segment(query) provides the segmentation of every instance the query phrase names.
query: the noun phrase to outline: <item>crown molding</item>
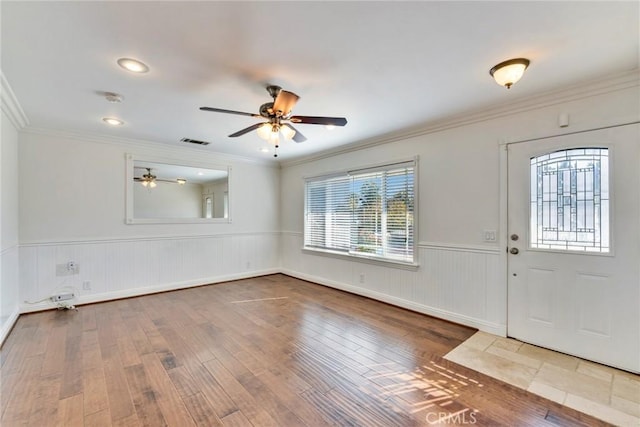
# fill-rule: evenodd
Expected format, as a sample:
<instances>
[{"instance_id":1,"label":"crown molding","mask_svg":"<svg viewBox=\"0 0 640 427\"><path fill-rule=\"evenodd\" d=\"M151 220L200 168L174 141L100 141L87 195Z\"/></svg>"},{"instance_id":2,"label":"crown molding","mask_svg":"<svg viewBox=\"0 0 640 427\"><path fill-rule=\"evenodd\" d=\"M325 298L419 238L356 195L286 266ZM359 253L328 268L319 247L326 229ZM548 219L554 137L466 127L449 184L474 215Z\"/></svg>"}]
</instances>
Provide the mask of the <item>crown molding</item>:
<instances>
[{"instance_id":1,"label":"crown molding","mask_svg":"<svg viewBox=\"0 0 640 427\"><path fill-rule=\"evenodd\" d=\"M26 127L29 123L28 118L21 106L17 98L3 72L0 69L0 93L1 109L6 115L16 130L20 130Z\"/></svg>"},{"instance_id":2,"label":"crown molding","mask_svg":"<svg viewBox=\"0 0 640 427\"><path fill-rule=\"evenodd\" d=\"M124 148L129 152L137 154L135 150L149 150L162 155L183 157L194 156L198 158L202 158L202 156L215 156L217 162L227 162L248 163L271 167L279 169L280 165L276 162L212 151L205 148L185 146L176 146L147 140L118 137L107 135L75 131L35 127L29 126L22 129L21 133L56 137L78 141L120 146Z\"/></svg>"},{"instance_id":3,"label":"crown molding","mask_svg":"<svg viewBox=\"0 0 640 427\"><path fill-rule=\"evenodd\" d=\"M597 79L568 86L555 90L544 92L537 95L523 97L512 102L478 108L440 119L434 120L422 125L383 135L359 141L349 145L294 159L287 161L283 159L280 163L283 168L307 163L373 147L472 124L521 113L550 106L640 86L640 69L635 69L608 75Z\"/></svg>"}]
</instances>

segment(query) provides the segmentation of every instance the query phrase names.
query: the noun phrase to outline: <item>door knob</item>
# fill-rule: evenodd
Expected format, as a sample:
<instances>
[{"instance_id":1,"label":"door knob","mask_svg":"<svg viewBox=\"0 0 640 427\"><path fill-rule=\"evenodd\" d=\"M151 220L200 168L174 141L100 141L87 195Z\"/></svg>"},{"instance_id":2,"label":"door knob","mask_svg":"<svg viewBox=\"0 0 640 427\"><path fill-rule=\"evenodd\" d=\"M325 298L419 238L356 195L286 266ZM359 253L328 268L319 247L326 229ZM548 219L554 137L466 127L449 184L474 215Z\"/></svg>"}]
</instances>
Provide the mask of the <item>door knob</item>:
<instances>
[{"instance_id":1,"label":"door knob","mask_svg":"<svg viewBox=\"0 0 640 427\"><path fill-rule=\"evenodd\" d=\"M513 247L513 248L510 249L510 253L514 255L518 254L519 252L518 248Z\"/></svg>"}]
</instances>

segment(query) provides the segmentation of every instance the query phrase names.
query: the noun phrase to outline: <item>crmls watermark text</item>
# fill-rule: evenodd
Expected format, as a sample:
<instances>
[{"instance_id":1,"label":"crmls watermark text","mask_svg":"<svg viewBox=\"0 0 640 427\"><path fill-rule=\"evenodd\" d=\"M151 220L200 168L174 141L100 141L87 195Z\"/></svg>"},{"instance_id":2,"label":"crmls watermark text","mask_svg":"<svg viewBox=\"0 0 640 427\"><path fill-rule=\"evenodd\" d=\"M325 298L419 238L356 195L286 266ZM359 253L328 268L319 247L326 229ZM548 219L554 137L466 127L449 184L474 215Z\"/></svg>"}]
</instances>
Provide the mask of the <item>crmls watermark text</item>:
<instances>
[{"instance_id":1,"label":"crmls watermark text","mask_svg":"<svg viewBox=\"0 0 640 427\"><path fill-rule=\"evenodd\" d=\"M430 424L455 424L459 425L470 424L475 424L477 421L476 416L476 412L469 412L465 411L455 413L443 412L431 412L426 415L426 421Z\"/></svg>"}]
</instances>

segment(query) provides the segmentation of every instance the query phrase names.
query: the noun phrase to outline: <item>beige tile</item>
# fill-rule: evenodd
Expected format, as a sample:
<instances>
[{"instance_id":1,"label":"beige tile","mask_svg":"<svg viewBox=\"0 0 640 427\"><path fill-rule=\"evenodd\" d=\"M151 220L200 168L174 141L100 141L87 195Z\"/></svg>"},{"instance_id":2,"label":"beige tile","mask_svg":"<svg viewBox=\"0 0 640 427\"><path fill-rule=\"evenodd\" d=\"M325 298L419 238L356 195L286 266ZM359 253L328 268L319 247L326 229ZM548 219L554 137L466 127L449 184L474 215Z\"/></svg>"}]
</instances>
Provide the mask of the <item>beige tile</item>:
<instances>
[{"instance_id":1,"label":"beige tile","mask_svg":"<svg viewBox=\"0 0 640 427\"><path fill-rule=\"evenodd\" d=\"M564 369L554 365L544 363L535 377L535 381L540 382L571 394L576 395L601 404L609 405L610 397L610 383L600 380L584 374Z\"/></svg>"},{"instance_id":2,"label":"beige tile","mask_svg":"<svg viewBox=\"0 0 640 427\"><path fill-rule=\"evenodd\" d=\"M479 331L466 340L462 345L463 346L473 348L482 351L491 345L498 337L494 335L485 332Z\"/></svg>"},{"instance_id":3,"label":"beige tile","mask_svg":"<svg viewBox=\"0 0 640 427\"><path fill-rule=\"evenodd\" d=\"M620 397L633 402L640 403L640 381L626 375L622 375L614 374L613 384L612 391L612 395Z\"/></svg>"},{"instance_id":4,"label":"beige tile","mask_svg":"<svg viewBox=\"0 0 640 427\"><path fill-rule=\"evenodd\" d=\"M536 373L536 369L521 365L501 357L469 347L459 346L444 357L446 359L505 382L523 389L527 389Z\"/></svg>"},{"instance_id":5,"label":"beige tile","mask_svg":"<svg viewBox=\"0 0 640 427\"><path fill-rule=\"evenodd\" d=\"M517 340L509 338L498 337L493 343L492 347L500 348L508 351L515 352L521 347L523 343Z\"/></svg>"},{"instance_id":6,"label":"beige tile","mask_svg":"<svg viewBox=\"0 0 640 427\"><path fill-rule=\"evenodd\" d=\"M560 367L569 370L575 370L577 367L580 360L578 358L560 353L525 343L518 349L518 353Z\"/></svg>"},{"instance_id":7,"label":"beige tile","mask_svg":"<svg viewBox=\"0 0 640 427\"><path fill-rule=\"evenodd\" d=\"M512 352L499 347L495 347L496 342L484 351L487 353L493 354L511 361L521 365L536 369L536 370L541 367L543 362L537 359L532 358L521 354Z\"/></svg>"},{"instance_id":8,"label":"beige tile","mask_svg":"<svg viewBox=\"0 0 640 427\"><path fill-rule=\"evenodd\" d=\"M569 407L620 427L638 427L640 424L640 418L628 414L606 405L591 401L582 397L571 394L568 394L565 400L565 406Z\"/></svg>"},{"instance_id":9,"label":"beige tile","mask_svg":"<svg viewBox=\"0 0 640 427\"><path fill-rule=\"evenodd\" d=\"M534 380L530 385L527 391L543 397L550 400L558 403L563 404L567 394L566 392L553 387L543 383L538 382Z\"/></svg>"},{"instance_id":10,"label":"beige tile","mask_svg":"<svg viewBox=\"0 0 640 427\"><path fill-rule=\"evenodd\" d=\"M611 398L611 406L614 408L631 415L638 417L640 417L640 403L634 402L621 398L617 396L613 395Z\"/></svg>"},{"instance_id":11,"label":"beige tile","mask_svg":"<svg viewBox=\"0 0 640 427\"><path fill-rule=\"evenodd\" d=\"M576 371L583 374L588 375L601 380L611 383L613 377L614 369L588 361L580 360Z\"/></svg>"}]
</instances>

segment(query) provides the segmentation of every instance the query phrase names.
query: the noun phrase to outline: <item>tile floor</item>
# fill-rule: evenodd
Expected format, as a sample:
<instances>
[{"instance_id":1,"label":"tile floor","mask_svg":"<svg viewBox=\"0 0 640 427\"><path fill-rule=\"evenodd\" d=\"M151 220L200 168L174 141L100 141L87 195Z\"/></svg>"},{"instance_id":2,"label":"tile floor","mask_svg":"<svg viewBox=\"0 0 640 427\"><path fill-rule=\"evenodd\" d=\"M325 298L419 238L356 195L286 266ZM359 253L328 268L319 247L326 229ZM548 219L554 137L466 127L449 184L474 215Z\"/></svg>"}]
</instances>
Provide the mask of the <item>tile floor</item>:
<instances>
[{"instance_id":1,"label":"tile floor","mask_svg":"<svg viewBox=\"0 0 640 427\"><path fill-rule=\"evenodd\" d=\"M500 337L483 332L478 332L446 355L446 359L577 410L618 426L640 426L640 375L636 375L567 355L527 344L513 339Z\"/></svg>"}]
</instances>

